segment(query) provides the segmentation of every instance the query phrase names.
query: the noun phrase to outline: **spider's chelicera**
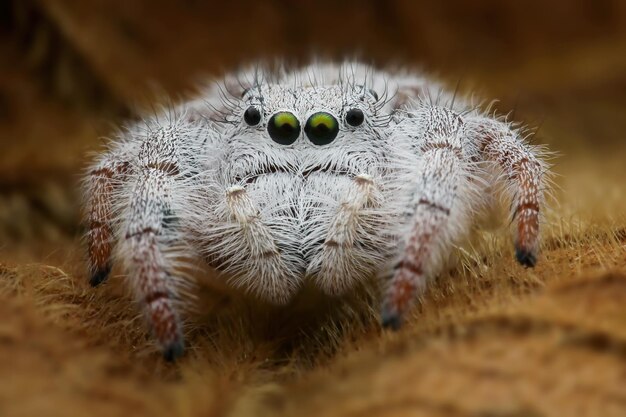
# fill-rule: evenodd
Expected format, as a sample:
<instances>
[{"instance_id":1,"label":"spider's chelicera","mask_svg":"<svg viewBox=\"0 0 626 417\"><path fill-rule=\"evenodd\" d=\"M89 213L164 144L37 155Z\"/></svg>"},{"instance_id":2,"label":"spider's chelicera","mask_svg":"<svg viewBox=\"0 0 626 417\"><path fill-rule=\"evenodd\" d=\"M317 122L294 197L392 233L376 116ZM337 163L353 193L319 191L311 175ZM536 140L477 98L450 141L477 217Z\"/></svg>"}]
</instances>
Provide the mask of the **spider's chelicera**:
<instances>
[{"instance_id":1,"label":"spider's chelicera","mask_svg":"<svg viewBox=\"0 0 626 417\"><path fill-rule=\"evenodd\" d=\"M124 262L129 280L166 358L174 359L183 353L183 338L175 301L180 301L181 258L196 256L223 272L230 284L274 303L287 303L307 280L329 295L343 294L368 277L378 277L385 286L381 310L382 325L396 329L429 280L439 273L451 251L468 233L475 219L494 201L493 190L501 188L511 203L511 215L515 220L515 248L518 261L528 267L536 265L545 170L539 149L526 143L519 129L444 90L439 84L418 74L381 71L356 63L340 65L316 65L297 71L250 71L227 76L221 85L209 89L198 99L126 129L94 163L86 177L86 208L91 282L94 286L106 279L114 258Z\"/></svg>"}]
</instances>

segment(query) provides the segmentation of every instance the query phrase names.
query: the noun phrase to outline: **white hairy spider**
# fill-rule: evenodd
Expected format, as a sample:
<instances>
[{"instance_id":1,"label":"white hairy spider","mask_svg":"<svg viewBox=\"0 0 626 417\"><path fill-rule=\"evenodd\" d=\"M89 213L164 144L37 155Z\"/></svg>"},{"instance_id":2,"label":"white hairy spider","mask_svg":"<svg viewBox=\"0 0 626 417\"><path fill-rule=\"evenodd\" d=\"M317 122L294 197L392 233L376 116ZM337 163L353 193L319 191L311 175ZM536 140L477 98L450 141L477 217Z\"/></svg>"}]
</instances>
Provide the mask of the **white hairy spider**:
<instances>
[{"instance_id":1,"label":"white hairy spider","mask_svg":"<svg viewBox=\"0 0 626 417\"><path fill-rule=\"evenodd\" d=\"M183 337L174 301L179 298L180 257L191 252L222 272L230 284L274 303L286 303L308 279L330 296L345 293L367 277L378 277L386 285L381 313L382 324L395 329L431 277L438 274L451 250L467 235L476 219L494 201L493 194L499 184L511 202L511 215L516 221L515 246L518 262L527 267L536 265L545 165L538 149L526 143L519 129L442 89L439 84L418 74L380 71L355 62L342 65L313 65L298 71L254 70L230 75L195 100L127 129L92 166L87 177L87 219L91 285L99 285L109 274L113 250L126 267L128 278L167 360L172 360L183 354Z\"/></svg>"}]
</instances>

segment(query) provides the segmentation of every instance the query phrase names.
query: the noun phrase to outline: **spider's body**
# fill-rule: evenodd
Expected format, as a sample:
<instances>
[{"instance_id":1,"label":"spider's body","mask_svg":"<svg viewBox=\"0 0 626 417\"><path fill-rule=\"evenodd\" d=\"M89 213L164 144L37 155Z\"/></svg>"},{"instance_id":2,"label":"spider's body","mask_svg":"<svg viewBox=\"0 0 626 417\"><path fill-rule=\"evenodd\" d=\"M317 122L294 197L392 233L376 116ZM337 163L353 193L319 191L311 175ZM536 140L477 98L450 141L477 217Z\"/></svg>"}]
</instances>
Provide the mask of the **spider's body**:
<instances>
[{"instance_id":1,"label":"spider's body","mask_svg":"<svg viewBox=\"0 0 626 417\"><path fill-rule=\"evenodd\" d=\"M209 89L201 99L187 103L168 117L153 117L143 127L133 126L95 163L87 179L90 263L93 285L102 281L110 270L112 249L115 244L139 299L144 304L153 330L168 359L182 354L182 336L173 301L177 294L177 258L191 251L228 275L232 284L274 303L286 303L307 279L330 295L344 293L369 276L379 276L387 284L382 311L383 324L396 328L429 277L436 275L451 249L468 233L475 217L491 203L494 186L502 183L511 200L517 222L515 243L518 260L526 266L534 266L538 247L543 165L536 153L507 122L491 117L441 89L439 85L421 77L375 71L359 64L315 66L295 73L258 72L227 77L222 88Z\"/></svg>"}]
</instances>

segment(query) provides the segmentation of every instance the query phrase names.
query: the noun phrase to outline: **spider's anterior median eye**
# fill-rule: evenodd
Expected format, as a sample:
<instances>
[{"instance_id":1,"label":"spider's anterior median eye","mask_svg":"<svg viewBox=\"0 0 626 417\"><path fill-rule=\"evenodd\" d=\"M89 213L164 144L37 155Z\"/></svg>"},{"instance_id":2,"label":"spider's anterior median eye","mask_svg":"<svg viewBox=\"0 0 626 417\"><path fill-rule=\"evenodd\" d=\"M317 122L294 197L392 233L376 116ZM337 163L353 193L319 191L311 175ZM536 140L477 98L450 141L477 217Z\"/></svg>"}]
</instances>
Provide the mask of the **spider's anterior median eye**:
<instances>
[{"instance_id":1,"label":"spider's anterior median eye","mask_svg":"<svg viewBox=\"0 0 626 417\"><path fill-rule=\"evenodd\" d=\"M309 117L305 126L304 130L308 138L316 145L325 145L331 143L337 136L339 128L336 118L330 114L325 112L318 112Z\"/></svg>"},{"instance_id":2,"label":"spider's anterior median eye","mask_svg":"<svg viewBox=\"0 0 626 417\"><path fill-rule=\"evenodd\" d=\"M280 112L273 115L270 119L267 127L270 137L276 142L283 145L289 145L295 142L300 134L300 124L295 115L289 112Z\"/></svg>"},{"instance_id":3,"label":"spider's anterior median eye","mask_svg":"<svg viewBox=\"0 0 626 417\"><path fill-rule=\"evenodd\" d=\"M364 114L362 110L355 108L354 109L350 109L346 114L345 118L347 123L352 126L356 127L362 124L364 120Z\"/></svg>"},{"instance_id":4,"label":"spider's anterior median eye","mask_svg":"<svg viewBox=\"0 0 626 417\"><path fill-rule=\"evenodd\" d=\"M244 120L248 125L253 126L254 126L260 123L261 117L260 111L255 107L251 106L244 112Z\"/></svg>"}]
</instances>

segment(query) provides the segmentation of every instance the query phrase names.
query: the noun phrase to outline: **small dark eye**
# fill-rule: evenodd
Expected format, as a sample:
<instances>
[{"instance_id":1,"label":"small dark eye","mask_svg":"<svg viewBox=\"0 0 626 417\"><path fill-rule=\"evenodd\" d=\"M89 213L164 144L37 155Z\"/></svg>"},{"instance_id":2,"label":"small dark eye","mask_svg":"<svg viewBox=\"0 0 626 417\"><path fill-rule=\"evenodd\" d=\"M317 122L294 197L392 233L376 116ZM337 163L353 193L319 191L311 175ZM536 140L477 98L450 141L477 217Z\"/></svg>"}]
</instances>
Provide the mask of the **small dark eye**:
<instances>
[{"instance_id":1,"label":"small dark eye","mask_svg":"<svg viewBox=\"0 0 626 417\"><path fill-rule=\"evenodd\" d=\"M362 110L355 108L354 109L350 109L346 114L345 119L348 124L355 127L360 125L363 123L364 119L364 114Z\"/></svg>"},{"instance_id":2,"label":"small dark eye","mask_svg":"<svg viewBox=\"0 0 626 417\"><path fill-rule=\"evenodd\" d=\"M256 107L250 106L244 113L244 120L248 125L253 126L258 125L261 119L261 115L259 111Z\"/></svg>"}]
</instances>

